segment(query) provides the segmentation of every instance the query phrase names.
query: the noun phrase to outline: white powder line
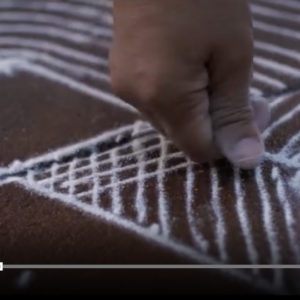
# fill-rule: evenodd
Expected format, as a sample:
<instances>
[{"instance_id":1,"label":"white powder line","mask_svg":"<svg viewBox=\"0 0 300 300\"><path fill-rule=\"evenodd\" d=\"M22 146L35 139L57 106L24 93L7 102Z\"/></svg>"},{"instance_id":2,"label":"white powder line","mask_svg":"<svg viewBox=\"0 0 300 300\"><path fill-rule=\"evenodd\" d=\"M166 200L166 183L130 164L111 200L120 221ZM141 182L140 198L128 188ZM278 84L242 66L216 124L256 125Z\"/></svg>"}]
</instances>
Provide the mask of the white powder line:
<instances>
[{"instance_id":1,"label":"white powder line","mask_svg":"<svg viewBox=\"0 0 300 300\"><path fill-rule=\"evenodd\" d=\"M19 23L23 23L29 25L33 23L50 25L56 28L63 28L87 34L92 36L97 35L102 36L104 31L105 36L113 36L112 28L108 27L111 24L106 24L106 18L103 18L103 13L100 13L98 18L101 23L100 26L90 22L90 20L80 21L66 16L62 17L57 15L52 15L48 12L43 13L34 11L28 12L11 11L7 11L3 13L0 12L0 23L12 22L15 24Z\"/></svg>"},{"instance_id":2,"label":"white powder line","mask_svg":"<svg viewBox=\"0 0 300 300\"><path fill-rule=\"evenodd\" d=\"M73 74L78 77L78 76L83 77L88 77L110 84L110 77L106 74L99 71L94 70L90 68L74 64L74 62L68 64L66 61L52 57L52 56L44 53L32 50L20 49L7 48L5 49L0 49L0 57L5 59L7 58L14 57L23 58L28 61L28 63L32 62L37 63L44 63L48 64L52 68L58 68Z\"/></svg>"},{"instance_id":3,"label":"white powder line","mask_svg":"<svg viewBox=\"0 0 300 300\"><path fill-rule=\"evenodd\" d=\"M295 92L290 92L279 97L272 101L270 104L271 109L273 110L280 106L282 104L286 104L288 101L293 100L293 97L299 94L300 95L299 91L298 90Z\"/></svg>"},{"instance_id":4,"label":"white powder line","mask_svg":"<svg viewBox=\"0 0 300 300\"><path fill-rule=\"evenodd\" d=\"M112 0L71 0L71 2L77 3L90 6L91 5L101 8L105 8L110 9L113 7L113 3Z\"/></svg>"},{"instance_id":5,"label":"white powder line","mask_svg":"<svg viewBox=\"0 0 300 300\"><path fill-rule=\"evenodd\" d=\"M281 56L285 58L292 59L298 62L300 62L300 53L297 51L289 49L279 46L268 43L261 41L256 41L255 44L254 43L256 49L266 52L268 55L270 52Z\"/></svg>"},{"instance_id":6,"label":"white powder line","mask_svg":"<svg viewBox=\"0 0 300 300\"><path fill-rule=\"evenodd\" d=\"M136 176L125 179L113 185L112 184L104 185L102 187L102 191L103 191L114 188L114 186L119 186L121 187L129 184L138 182L141 179ZM185 169L191 163L186 162L185 163L179 164L175 166L163 169L164 175L164 176L171 173L176 171ZM144 175L144 180L146 180L152 178L158 178L161 173L162 172L155 171L154 172L150 172ZM91 195L91 191L86 191L88 192L83 192L79 194L77 194L81 197L89 195ZM63 184L64 187L67 187L67 183L66 185ZM11 181L11 178L7 179ZM86 181L83 180L81 183ZM16 179L14 180L17 180L17 176Z\"/></svg>"},{"instance_id":7,"label":"white powder line","mask_svg":"<svg viewBox=\"0 0 300 300\"><path fill-rule=\"evenodd\" d=\"M261 5L251 4L251 10L254 15L258 15L270 18L272 18L276 20L281 20L279 21L285 20L291 22L300 23L300 14L296 13L287 12L283 12L282 10L270 8L265 7Z\"/></svg>"},{"instance_id":8,"label":"white powder line","mask_svg":"<svg viewBox=\"0 0 300 300\"><path fill-rule=\"evenodd\" d=\"M139 150L136 149L133 153L127 154L119 154L119 157L125 160L130 158L134 156L140 156L138 155L149 153L153 151L161 149L159 144L155 145L144 148L140 148ZM142 144L149 142L159 137L157 133L155 133L145 137L138 138L139 142ZM132 141L117 148L120 150L124 150L133 147L135 140ZM100 152L98 157L101 157L105 155L111 151L109 150L102 153L101 154ZM103 164L107 163L109 159L105 159L107 160L103 160L99 163ZM173 154L178 154L179 157L181 152L177 152ZM164 141L168 144L170 144L170 142L168 141Z\"/></svg>"},{"instance_id":9,"label":"white powder line","mask_svg":"<svg viewBox=\"0 0 300 300\"><path fill-rule=\"evenodd\" d=\"M195 181L195 177L192 165L188 165L187 168L186 172L185 191L186 207L188 223L189 223L189 227L192 237L195 242L203 252L207 252L209 248L209 244L208 242L197 229L195 223L194 214L192 206L194 204L195 200L194 195Z\"/></svg>"},{"instance_id":10,"label":"white powder line","mask_svg":"<svg viewBox=\"0 0 300 300\"><path fill-rule=\"evenodd\" d=\"M0 58L0 73L1 75L10 76L14 76L15 74L18 70L18 66L23 63L23 61L19 59L15 58L7 58L9 59L1 60Z\"/></svg>"},{"instance_id":11,"label":"white powder line","mask_svg":"<svg viewBox=\"0 0 300 300\"><path fill-rule=\"evenodd\" d=\"M279 80L273 78L269 76L256 71L253 74L253 79L258 82L260 82L262 83L278 89L284 89L286 88L286 84Z\"/></svg>"},{"instance_id":12,"label":"white powder line","mask_svg":"<svg viewBox=\"0 0 300 300\"><path fill-rule=\"evenodd\" d=\"M43 10L56 12L61 13L65 13L68 15L73 15L78 17L89 18L95 18L99 17L99 10L86 6L68 3L64 3L60 1L46 1L48 2L38 0L34 1L16 1L12 2L8 0L1 0L0 5L0 10L9 9L15 9L36 10L37 14L39 10Z\"/></svg>"},{"instance_id":13,"label":"white powder line","mask_svg":"<svg viewBox=\"0 0 300 300\"><path fill-rule=\"evenodd\" d=\"M158 167L156 172L157 174L157 178L158 200L158 211L159 215L160 223L162 227L162 234L169 237L170 233L169 206L167 202L167 194L166 194L164 182L165 178L165 169L166 159L167 157L171 157L173 155L168 155L168 145L165 141L165 140L161 135L160 137L161 153L158 162ZM175 166L179 168L179 165ZM147 174L144 178L146 179Z\"/></svg>"},{"instance_id":14,"label":"white powder line","mask_svg":"<svg viewBox=\"0 0 300 300\"><path fill-rule=\"evenodd\" d=\"M116 131L119 132L122 131L122 133L123 134L127 133L129 130L130 132L132 131L134 127L132 126L128 126L127 128L128 130L124 132L122 129L123 128L118 129L114 132L113 136L116 136ZM25 165L21 163L21 164L18 165L18 164L15 165L15 169L13 170L15 170L21 167L19 166L23 166ZM184 167L182 168L187 168L189 164L186 163ZM135 177L134 182L136 182L140 179L136 178ZM91 145L90 144L86 144L86 147L87 145L90 149ZM278 277L277 281L280 282L280 277ZM45 189L45 187L43 186L39 187ZM80 195L76 195L77 200L79 196ZM16 182L18 179L19 178L15 178ZM35 182L36 185L40 184ZM78 149L80 148L76 147L74 148ZM64 151L66 150L62 149L60 150ZM120 184L118 182L118 184L120 188ZM2 169L3 172L6 170ZM11 177L9 180L12 181ZM59 155L55 156L58 157L59 157ZM38 159L36 158L35 158L36 160ZM41 160L44 161L44 160L45 159ZM33 181L32 179L31 182ZM121 185L123 184L122 182ZM45 157L44 155L43 157ZM165 169L164 170L165 172Z\"/></svg>"},{"instance_id":15,"label":"white powder line","mask_svg":"<svg viewBox=\"0 0 300 300\"><path fill-rule=\"evenodd\" d=\"M138 170L137 172L137 176L139 179L137 183L137 192L135 200L135 204L136 210L138 214L138 222L141 223L145 221L147 216L147 210L145 194L145 182L144 178L146 163L146 155L145 157L146 150L140 140L141 139L135 139L132 144L133 151L134 155L137 159L137 166ZM133 130L133 134L137 135L142 127L143 123L139 122L136 122L136 123Z\"/></svg>"},{"instance_id":16,"label":"white powder line","mask_svg":"<svg viewBox=\"0 0 300 300\"><path fill-rule=\"evenodd\" d=\"M90 157L90 164L92 171L93 176L93 180L92 199L92 204L95 208L98 204L99 198L100 183L100 180L98 176L96 176L97 171L98 167L97 157L96 152L93 152L91 156Z\"/></svg>"},{"instance_id":17,"label":"white powder line","mask_svg":"<svg viewBox=\"0 0 300 300\"><path fill-rule=\"evenodd\" d=\"M30 170L27 172L27 174L26 178L28 183L30 184L34 184L35 183L34 176L35 175L34 171Z\"/></svg>"},{"instance_id":18,"label":"white powder line","mask_svg":"<svg viewBox=\"0 0 300 300\"><path fill-rule=\"evenodd\" d=\"M260 89L253 87L250 88L250 93L254 95L261 96L263 93Z\"/></svg>"},{"instance_id":19,"label":"white powder line","mask_svg":"<svg viewBox=\"0 0 300 300\"><path fill-rule=\"evenodd\" d=\"M253 60L255 65L263 67L271 70L276 72L278 74L285 74L292 77L300 77L300 70L285 64L280 63L274 60L269 59L261 57L255 56Z\"/></svg>"},{"instance_id":20,"label":"white powder line","mask_svg":"<svg viewBox=\"0 0 300 300\"><path fill-rule=\"evenodd\" d=\"M151 151L159 149L160 145L155 145L148 148L145 148L130 154L119 154L119 160L129 160L136 156L142 155L151 152ZM97 162L98 167L100 168L106 165L111 162L111 158L106 158L108 159L102 160ZM88 165L82 165L84 166L79 167L74 170L75 174L86 170L89 170L90 166ZM132 146L133 142L129 144L124 146L124 145L117 148L120 151L128 148ZM98 159L110 153L112 151L110 150L104 152L97 155L97 159ZM170 158L179 157L184 157L182 152L178 152L173 154L176 155ZM60 179L64 177L64 174L58 174L56 179ZM42 179L38 182L42 184L45 182L49 180L47 179ZM67 166L70 164L68 163L61 163L60 166L62 167ZM129 169L125 169L125 170L129 170L135 167L138 165L133 164L132 167L130 165ZM125 167L118 169L118 172L123 172ZM110 175L109 171L104 171L107 172L103 175ZM86 161L89 159L82 159L82 161ZM155 160L154 160L150 163L154 163L157 161Z\"/></svg>"},{"instance_id":21,"label":"white powder line","mask_svg":"<svg viewBox=\"0 0 300 300\"><path fill-rule=\"evenodd\" d=\"M69 186L68 184L69 191L70 192L68 192L70 196L74 195L76 191L76 184L74 184L76 178L74 170L76 169L76 164L77 166L78 160L76 159L74 159L71 163L69 167L68 174L68 178Z\"/></svg>"},{"instance_id":22,"label":"white powder line","mask_svg":"<svg viewBox=\"0 0 300 300\"><path fill-rule=\"evenodd\" d=\"M137 169L139 166L139 164L133 162L132 164L125 166L115 167L112 172L112 170L103 171L101 172L97 172L96 175L100 177L111 176L113 171L114 172L118 174L122 172L127 171L134 169ZM164 157L164 162L168 161L175 158L180 158L184 155L180 152L176 152L178 153L169 154ZM150 160L145 161L145 167L151 165L158 163L160 163L162 159L161 157L157 157ZM79 184L87 182L93 177L92 175L88 175L88 176L76 180L74 183ZM69 186L67 182L62 186L66 187ZM147 173L143 173L143 176L147 176ZM141 180L146 177L140 177ZM163 170L164 168L163 167L159 170ZM118 147L114 149L118 150ZM43 182L46 180L40 180Z\"/></svg>"},{"instance_id":23,"label":"white powder line","mask_svg":"<svg viewBox=\"0 0 300 300\"><path fill-rule=\"evenodd\" d=\"M216 168L211 168L211 177L210 175L211 181L211 202L214 213L216 217L216 241L221 259L221 261L225 262L228 261L228 257L226 249L226 245L225 241L226 235L226 225L223 218L220 200L219 189L219 183L218 176Z\"/></svg>"},{"instance_id":24,"label":"white powder line","mask_svg":"<svg viewBox=\"0 0 300 300\"><path fill-rule=\"evenodd\" d=\"M22 24L14 24L6 25L2 23L0 27L0 34L24 34L56 38L62 39L62 40L82 45L83 44L91 44L94 39L84 34L77 33L73 31L64 29L60 29L49 26L44 26L40 25L38 26L34 25Z\"/></svg>"},{"instance_id":25,"label":"white powder line","mask_svg":"<svg viewBox=\"0 0 300 300\"><path fill-rule=\"evenodd\" d=\"M284 0L286 1L278 0L250 0L253 2L260 2L268 4L268 3L274 5L280 6L284 8L287 8L300 9L300 5L299 1L293 0Z\"/></svg>"},{"instance_id":26,"label":"white powder line","mask_svg":"<svg viewBox=\"0 0 300 300\"><path fill-rule=\"evenodd\" d=\"M93 88L85 84L58 73L54 72L49 69L45 67L24 61L20 62L16 67L20 70L23 70L38 75L65 85L70 88L77 91L87 95L93 98L109 103L136 113L137 112L135 108L128 104L111 94L107 93L95 88Z\"/></svg>"},{"instance_id":27,"label":"white powder line","mask_svg":"<svg viewBox=\"0 0 300 300\"><path fill-rule=\"evenodd\" d=\"M294 154L291 159L292 163L293 161L294 166L294 170L296 169L300 169L300 153L296 153L298 154ZM295 148L294 150L296 150ZM299 142L299 139L298 140Z\"/></svg>"},{"instance_id":28,"label":"white powder line","mask_svg":"<svg viewBox=\"0 0 300 300\"><path fill-rule=\"evenodd\" d=\"M37 35L50 36L56 38L64 39L66 41L72 42L76 44L85 43L85 44L96 43L98 39L102 38L107 39L113 39L113 30L109 28L102 26L95 27L95 29L90 31L89 35L85 32L80 32L77 30L65 27L66 28L62 28L57 26L49 25L36 24L28 23L20 23L8 24L4 22L1 22L0 33L7 34L22 34Z\"/></svg>"},{"instance_id":29,"label":"white powder line","mask_svg":"<svg viewBox=\"0 0 300 300\"><path fill-rule=\"evenodd\" d=\"M271 259L270 264L279 265L280 263L280 246L278 242L276 231L275 231L272 213L271 201L270 196L266 188L264 179L262 173L262 168L260 165L255 172L255 178L257 185L261 203L262 209L262 215L264 226L264 228L267 238L270 249L270 253ZM274 285L278 286L282 286L282 270L274 270Z\"/></svg>"},{"instance_id":30,"label":"white powder line","mask_svg":"<svg viewBox=\"0 0 300 300\"><path fill-rule=\"evenodd\" d=\"M293 161L294 159L290 157L292 154L293 147L300 139L300 132L297 133L297 134L292 137L286 145L282 148L278 154L279 155L284 156L288 158Z\"/></svg>"},{"instance_id":31,"label":"white powder line","mask_svg":"<svg viewBox=\"0 0 300 300\"><path fill-rule=\"evenodd\" d=\"M99 57L92 54L76 50L70 47L63 46L59 44L45 40L41 39L38 40L36 39L17 37L6 36L4 37L0 37L0 46L11 46L28 49L32 48L37 50L39 52L44 51L48 53L52 52L58 55L75 60L82 63L88 63L94 65L108 67L108 59Z\"/></svg>"},{"instance_id":32,"label":"white powder line","mask_svg":"<svg viewBox=\"0 0 300 300\"><path fill-rule=\"evenodd\" d=\"M299 152L293 156L292 159L292 160L296 166L296 167L299 171L300 167L300 154ZM299 143L297 146L299 147Z\"/></svg>"},{"instance_id":33,"label":"white powder line","mask_svg":"<svg viewBox=\"0 0 300 300\"><path fill-rule=\"evenodd\" d=\"M117 215L120 215L122 212L123 206L122 208L122 203L120 195L120 187L118 175L118 172L116 172L116 169L118 169L118 150L114 148L111 152L111 159L112 163L111 174L111 183L112 189L111 193L112 205L112 212Z\"/></svg>"},{"instance_id":34,"label":"white powder line","mask_svg":"<svg viewBox=\"0 0 300 300\"><path fill-rule=\"evenodd\" d=\"M300 39L300 32L296 30L280 27L275 25L271 25L260 21L254 20L253 23L253 28L258 30L262 31L276 35L283 36L292 39L296 40Z\"/></svg>"},{"instance_id":35,"label":"white powder line","mask_svg":"<svg viewBox=\"0 0 300 300\"><path fill-rule=\"evenodd\" d=\"M6 168L4 169L9 172L6 174L17 172L33 167L33 166L46 161L58 160L71 153L77 153L78 150L87 148L91 149L104 142L120 136L128 134L132 134L133 126L134 125L131 124L116 128L105 132L98 136L94 138L88 139L73 145L66 146L60 149L55 150L44 155L35 157L27 160L25 162L15 161ZM148 126L141 132L145 134L152 130L152 127Z\"/></svg>"},{"instance_id":36,"label":"white powder line","mask_svg":"<svg viewBox=\"0 0 300 300\"><path fill-rule=\"evenodd\" d=\"M236 210L237 214L241 227L244 240L246 245L248 256L250 260L251 264L258 264L259 260L258 253L255 247L255 246L252 234L252 230L250 225L247 211L245 205L246 198L245 197L245 193L242 187L240 172L238 169L235 169L234 176L234 187L236 202ZM254 272L257 273L257 269L254 270Z\"/></svg>"},{"instance_id":37,"label":"white powder line","mask_svg":"<svg viewBox=\"0 0 300 300\"><path fill-rule=\"evenodd\" d=\"M292 178L289 183L289 185L294 190L294 194L295 192L297 193L299 192L299 188L300 176L300 170L298 169L295 174Z\"/></svg>"},{"instance_id":38,"label":"white powder line","mask_svg":"<svg viewBox=\"0 0 300 300\"><path fill-rule=\"evenodd\" d=\"M269 127L266 130L263 134L263 136L265 139L269 137L274 130L280 125L292 119L296 114L300 112L300 104L299 104L292 110L285 114L275 122Z\"/></svg>"},{"instance_id":39,"label":"white powder line","mask_svg":"<svg viewBox=\"0 0 300 300\"><path fill-rule=\"evenodd\" d=\"M290 159L283 156L281 152L280 152L276 154L274 154L266 153L265 158L267 160L268 160L273 163L283 167L286 168L295 169L299 169L300 167L300 163L296 161L294 160L296 159Z\"/></svg>"},{"instance_id":40,"label":"white powder line","mask_svg":"<svg viewBox=\"0 0 300 300\"><path fill-rule=\"evenodd\" d=\"M203 264L222 264L221 262L209 256L196 251L188 246L172 240L162 235L153 234L152 229L141 227L130 221L105 211L99 207L97 208L82 202L77 201L72 197L58 193L51 193L50 196L48 190L34 183L30 184L24 180L17 181L27 189L32 189L40 195L49 197L54 200L60 201L64 204L88 213L94 216L99 217L105 221L135 233L143 237L148 240L156 243L173 251L181 256L184 256L197 262ZM270 283L264 279L259 277L254 278L243 271L232 269L219 269L226 274L233 276L253 286L253 285L259 288L273 293L288 294L287 292Z\"/></svg>"},{"instance_id":41,"label":"white powder line","mask_svg":"<svg viewBox=\"0 0 300 300\"><path fill-rule=\"evenodd\" d=\"M300 261L300 252L299 243L296 237L295 230L293 229L293 225L294 225L296 221L293 215L293 213L292 208L287 196L286 189L286 184L278 168L277 167L273 167L272 172L272 179L277 182L276 183L277 196L284 212L287 230L290 246L296 259L297 263L299 263Z\"/></svg>"},{"instance_id":42,"label":"white powder line","mask_svg":"<svg viewBox=\"0 0 300 300\"><path fill-rule=\"evenodd\" d=\"M157 132L153 131L153 130L153 128L149 126L140 130L140 134L147 134L146 136L138 138L140 142L144 144L144 143L154 141L152 140L158 139L159 136L158 136ZM134 155L136 155L140 154L145 151L150 152L159 149L159 145L154 145L129 154L119 154L119 157L123 159L128 159ZM134 141L132 140L119 146L118 147L119 150L127 150L127 149L132 147ZM106 156L110 153L111 150L107 150L100 153L98 153L98 158L100 158ZM108 159L103 159L102 161L101 159L101 164L105 164L110 160ZM135 138L135 137L132 132L132 137ZM135 122L133 125L130 126L134 126ZM154 132L152 134L151 131L152 131ZM169 140L168 143L170 143Z\"/></svg>"},{"instance_id":43,"label":"white powder line","mask_svg":"<svg viewBox=\"0 0 300 300\"><path fill-rule=\"evenodd\" d=\"M293 189L292 195L298 195L299 193L299 187L300 177L300 173L299 169L300 169L299 167L298 170L295 172L294 177L293 175L291 179L288 183L288 186ZM299 244L297 245L295 245L295 246L300 248ZM298 241L299 243L299 239L297 239ZM299 252L298 250L298 254L299 256Z\"/></svg>"},{"instance_id":44,"label":"white powder line","mask_svg":"<svg viewBox=\"0 0 300 300\"><path fill-rule=\"evenodd\" d=\"M297 51L290 49L277 45L263 41L259 40L256 40L254 43L254 47L259 50L263 50L269 54L270 52L281 55L288 58L294 59L298 61L300 61L300 53Z\"/></svg>"},{"instance_id":45,"label":"white powder line","mask_svg":"<svg viewBox=\"0 0 300 300\"><path fill-rule=\"evenodd\" d=\"M55 181L57 174L57 173L59 166L57 163L54 163L51 167L51 177L50 188L51 192L54 192L55 190Z\"/></svg>"}]
</instances>

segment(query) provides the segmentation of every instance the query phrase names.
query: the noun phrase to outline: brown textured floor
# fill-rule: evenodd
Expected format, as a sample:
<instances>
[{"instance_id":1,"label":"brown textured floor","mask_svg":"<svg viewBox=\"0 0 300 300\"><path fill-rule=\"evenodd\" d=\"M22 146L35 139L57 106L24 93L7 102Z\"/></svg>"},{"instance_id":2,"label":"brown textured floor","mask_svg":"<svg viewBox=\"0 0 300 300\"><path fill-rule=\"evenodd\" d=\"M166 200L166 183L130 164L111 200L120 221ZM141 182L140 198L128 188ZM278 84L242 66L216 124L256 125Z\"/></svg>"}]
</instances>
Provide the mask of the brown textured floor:
<instances>
[{"instance_id":1,"label":"brown textured floor","mask_svg":"<svg viewBox=\"0 0 300 300\"><path fill-rule=\"evenodd\" d=\"M107 1L88 0L59 1L62 6L55 5L58 1L26 1L30 5L25 8L22 0L2 0L0 4L0 75L0 93L1 97L0 130L2 141L0 153L0 261L4 262L4 272L0 273L1 292L38 293L151 293L273 293L278 292L299 293L299 270L262 270L255 274L252 270L235 270L234 274L216 270L7 270L5 265L12 264L184 264L207 263L212 259L217 263L249 264L255 260L262 264L297 264L300 233L300 196L294 186L288 185L297 171L283 161L270 157L262 167L262 176L266 185L266 194L262 193L261 181L257 182L258 175L252 172L241 173L241 181L228 165L220 164L215 172L220 184L214 192L220 192L220 198L212 197L212 170L204 167L194 167L191 174L185 165L176 171L164 174L164 196L168 206L170 238L165 237L163 218L160 214L158 180L157 176L146 178L143 196L147 200L146 221L138 222L136 204L139 182L126 183L119 191L123 209L120 215L86 212L90 199L79 209L75 201L70 205L60 196L66 193L61 182L55 187L59 193L58 197L50 196L49 188L41 192L41 185L34 187L28 175L32 171L45 176L45 170L26 167L10 174L7 169L16 159L24 162L33 157L43 157L46 153L99 136L108 131L132 124L139 118L136 114L102 100L99 91L110 92L109 83L99 79L99 74L107 74L106 56L109 38L100 36L109 33L107 24L110 15ZM274 106L271 125L283 116L294 111L300 102L300 69L298 51L300 43L296 35L282 29L274 33L274 26L280 26L300 33L300 1L286 0L284 5L275 0L253 0L256 12L254 18L265 30L255 30L256 41L262 41L264 49L257 49L254 71L264 75L255 77L253 87L259 90L276 103L281 95L286 95L284 101ZM280 151L300 129L299 115L295 115L276 127L266 141L268 154ZM107 188L98 194L104 210L114 207L115 190ZM61 160L53 156L48 166L66 164L69 168L71 161L84 159L73 149L70 156ZM77 33L73 23L59 21L55 26L49 21L54 15L80 21ZM103 147L110 147L110 154L121 147L117 136L111 145L101 141L97 154L104 152ZM187 176L194 176L194 185L189 196L194 199L189 209L187 203ZM184 158L176 157L169 160L164 168L175 167L185 162ZM124 180L137 175L137 167L118 176ZM30 23L48 25L39 33L29 26ZM157 150L146 154L146 161L162 156ZM157 170L158 160L144 169L148 174ZM84 35L82 24L95 27L92 33ZM147 230L157 223L158 232L153 232L145 238ZM72 85L66 79L85 85L80 91ZM20 68L20 61L12 62L23 57L29 65ZM123 160L119 164L131 167L135 162ZM236 195L239 181L242 189L241 199ZM282 177L280 182L274 176L276 171ZM43 21L36 16L47 13ZM203 239L209 244L206 254ZM50 30L48 26L67 32ZM282 196L282 184L287 195ZM21 28L7 26L22 24ZM88 142L82 150L89 150ZM294 155L299 147L296 141ZM102 176L103 181L113 179ZM77 52L70 56L70 49ZM251 232L245 233L245 225ZM148 146L142 143L143 150ZM154 142L160 142L155 136Z\"/></svg>"}]
</instances>

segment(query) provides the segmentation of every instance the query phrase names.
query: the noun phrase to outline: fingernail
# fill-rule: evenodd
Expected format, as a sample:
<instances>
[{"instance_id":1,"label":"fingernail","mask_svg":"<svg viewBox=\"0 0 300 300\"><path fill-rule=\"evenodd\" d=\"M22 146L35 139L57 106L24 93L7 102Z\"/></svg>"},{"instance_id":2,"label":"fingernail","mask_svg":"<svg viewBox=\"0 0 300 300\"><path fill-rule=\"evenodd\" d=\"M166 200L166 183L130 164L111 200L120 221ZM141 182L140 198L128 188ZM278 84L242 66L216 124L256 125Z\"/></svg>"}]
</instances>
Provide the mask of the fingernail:
<instances>
[{"instance_id":1,"label":"fingernail","mask_svg":"<svg viewBox=\"0 0 300 300\"><path fill-rule=\"evenodd\" d=\"M263 158L264 154L264 146L262 142L253 138L246 138L237 143L235 147L234 148L232 155L232 163L237 167L243 169L252 169L258 166L261 162Z\"/></svg>"}]
</instances>

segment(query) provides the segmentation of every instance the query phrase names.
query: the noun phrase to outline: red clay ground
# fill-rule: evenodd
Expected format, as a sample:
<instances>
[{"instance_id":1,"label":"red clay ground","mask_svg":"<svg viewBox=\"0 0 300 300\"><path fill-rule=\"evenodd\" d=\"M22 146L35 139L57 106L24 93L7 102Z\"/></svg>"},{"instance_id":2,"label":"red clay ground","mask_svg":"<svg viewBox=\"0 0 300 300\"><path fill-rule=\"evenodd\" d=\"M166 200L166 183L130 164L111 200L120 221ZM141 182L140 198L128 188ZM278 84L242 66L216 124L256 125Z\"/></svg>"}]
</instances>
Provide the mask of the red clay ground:
<instances>
[{"instance_id":1,"label":"red clay ground","mask_svg":"<svg viewBox=\"0 0 300 300\"><path fill-rule=\"evenodd\" d=\"M113 103L107 78L107 53L111 36L110 2L98 0L42 1L1 0L0 5L0 93L1 97L0 132L2 139L0 150L0 261L4 261L4 272L0 274L2 292L11 293L142 293L270 293L285 292L298 294L298 270L233 270L226 272L218 270L33 270L29 271L5 269L5 265L26 264L203 264L207 263L244 264L299 264L300 250L299 165L298 161L300 125L298 111L300 100L300 70L298 50L300 46L300 1L286 0L284 5L277 0L253 0L256 51L252 92L265 94L273 104L272 120L265 134L268 155L264 164L255 172L236 173L224 162L212 169L188 165L184 157L171 146L165 150L165 144L152 130L143 137L133 138L132 133L140 116ZM119 131L125 126L129 126L124 135ZM104 135L114 130L111 138ZM38 161L29 161L37 156Z\"/></svg>"}]
</instances>

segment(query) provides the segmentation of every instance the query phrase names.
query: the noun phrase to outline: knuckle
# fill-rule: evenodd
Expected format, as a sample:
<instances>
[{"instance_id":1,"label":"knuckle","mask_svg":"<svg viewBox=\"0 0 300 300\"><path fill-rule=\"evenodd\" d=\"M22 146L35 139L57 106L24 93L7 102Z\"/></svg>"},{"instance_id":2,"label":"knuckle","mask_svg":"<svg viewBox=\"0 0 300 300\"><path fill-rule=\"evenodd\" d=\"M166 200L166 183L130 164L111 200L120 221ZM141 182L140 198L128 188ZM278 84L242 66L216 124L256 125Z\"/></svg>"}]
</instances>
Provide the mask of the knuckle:
<instances>
[{"instance_id":1,"label":"knuckle","mask_svg":"<svg viewBox=\"0 0 300 300\"><path fill-rule=\"evenodd\" d=\"M125 100L125 101L132 102L139 106L143 107L147 107L154 106L157 101L158 103L161 94L161 90L158 77L152 72L148 69L139 69L135 68L130 70L125 70L121 68L116 68L111 71L111 86L114 93L119 97Z\"/></svg>"},{"instance_id":2,"label":"knuckle","mask_svg":"<svg viewBox=\"0 0 300 300\"><path fill-rule=\"evenodd\" d=\"M237 126L235 125L242 126L248 124L253 120L253 109L249 106L245 106L247 107L228 107L215 111L214 112L212 116L212 121L214 125L215 130L219 130L220 129L232 126Z\"/></svg>"}]
</instances>

